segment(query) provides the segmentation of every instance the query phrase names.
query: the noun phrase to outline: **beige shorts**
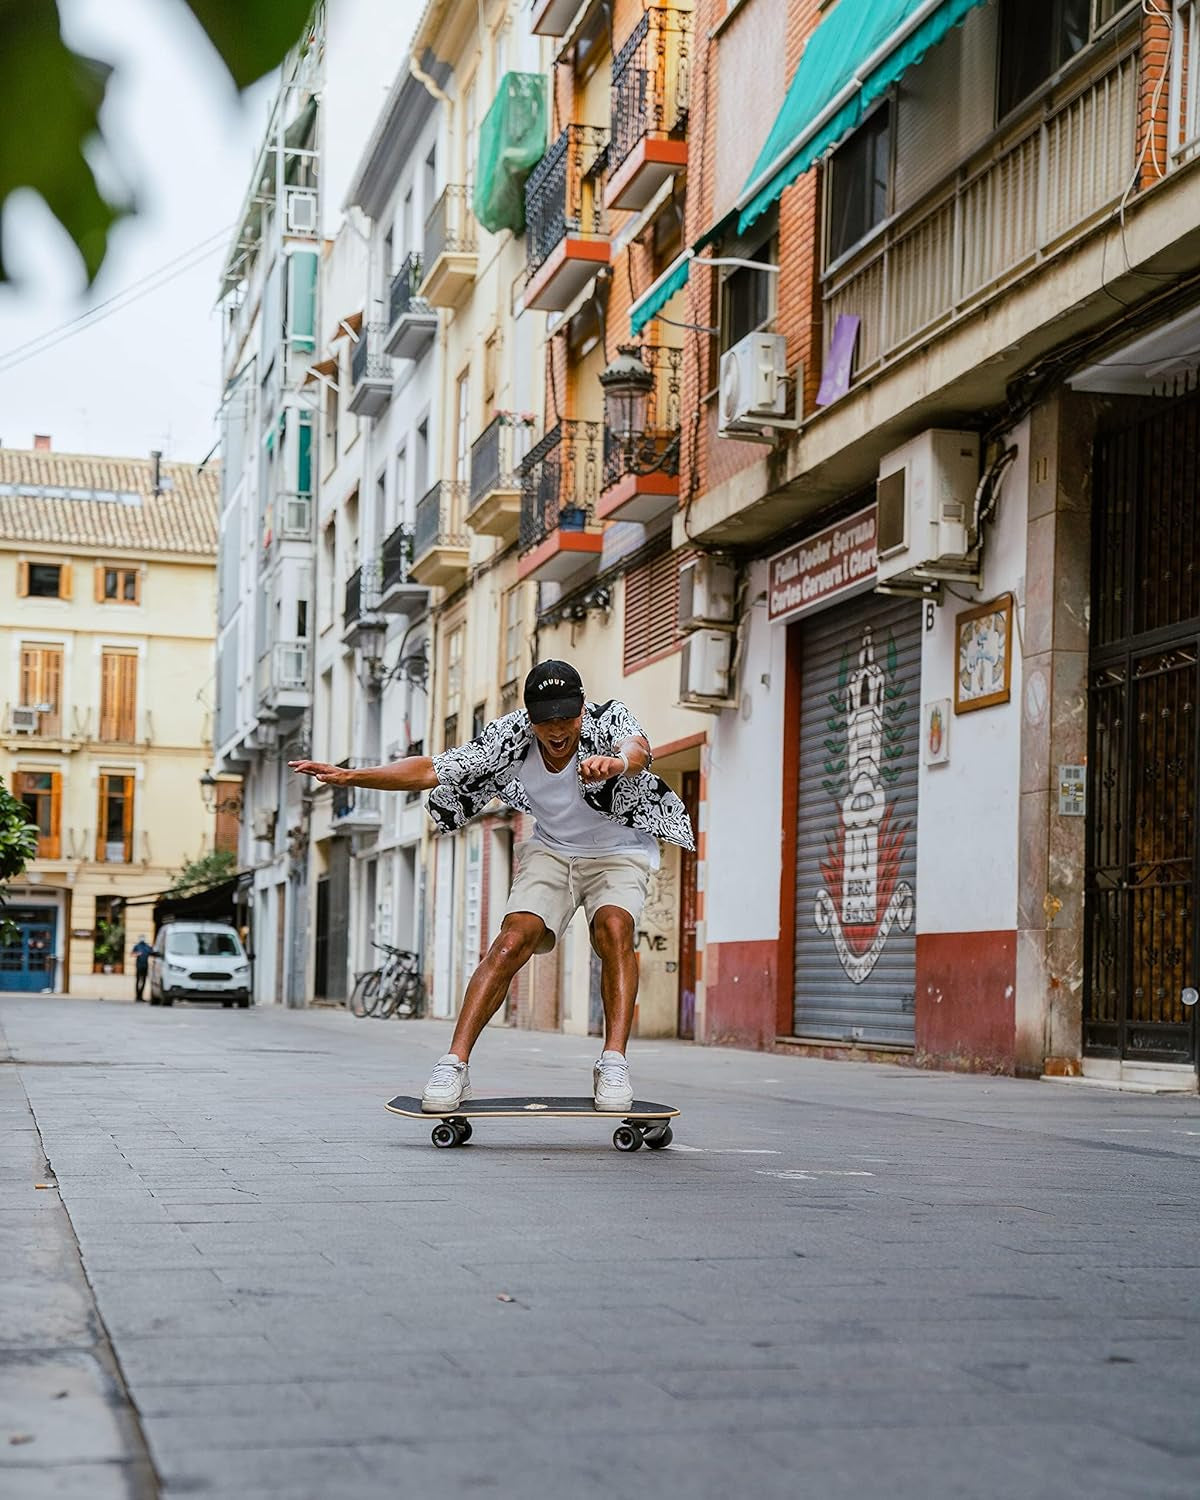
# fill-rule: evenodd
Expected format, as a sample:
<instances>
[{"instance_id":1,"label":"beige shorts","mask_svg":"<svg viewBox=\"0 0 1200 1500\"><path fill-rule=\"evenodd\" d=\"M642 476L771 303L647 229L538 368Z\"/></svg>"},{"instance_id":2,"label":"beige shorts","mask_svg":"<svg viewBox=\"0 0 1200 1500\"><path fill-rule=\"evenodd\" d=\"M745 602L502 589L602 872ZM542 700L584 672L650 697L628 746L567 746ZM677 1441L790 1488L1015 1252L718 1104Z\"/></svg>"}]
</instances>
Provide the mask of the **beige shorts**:
<instances>
[{"instance_id":1,"label":"beige shorts","mask_svg":"<svg viewBox=\"0 0 1200 1500\"><path fill-rule=\"evenodd\" d=\"M600 908L611 905L629 912L636 926L644 905L650 873L649 859L637 854L612 854L595 857L566 858L537 845L527 844L517 851L518 869L504 914L531 913L540 917L547 929L535 951L549 953L565 932L577 909L582 905L590 926Z\"/></svg>"}]
</instances>

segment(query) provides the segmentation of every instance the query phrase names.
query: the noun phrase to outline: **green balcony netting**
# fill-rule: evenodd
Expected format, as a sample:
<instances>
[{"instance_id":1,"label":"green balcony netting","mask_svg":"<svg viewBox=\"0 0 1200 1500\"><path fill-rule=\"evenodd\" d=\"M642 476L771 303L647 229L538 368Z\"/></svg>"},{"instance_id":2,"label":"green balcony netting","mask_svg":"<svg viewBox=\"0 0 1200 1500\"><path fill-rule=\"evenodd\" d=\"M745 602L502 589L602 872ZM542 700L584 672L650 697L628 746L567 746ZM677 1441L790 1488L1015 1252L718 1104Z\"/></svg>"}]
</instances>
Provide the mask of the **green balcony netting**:
<instances>
[{"instance_id":1,"label":"green balcony netting","mask_svg":"<svg viewBox=\"0 0 1200 1500\"><path fill-rule=\"evenodd\" d=\"M519 235L525 229L525 179L547 150L547 81L543 75L509 71L501 80L496 97L480 125L477 173L472 202L473 213L484 228L493 233L506 228Z\"/></svg>"}]
</instances>

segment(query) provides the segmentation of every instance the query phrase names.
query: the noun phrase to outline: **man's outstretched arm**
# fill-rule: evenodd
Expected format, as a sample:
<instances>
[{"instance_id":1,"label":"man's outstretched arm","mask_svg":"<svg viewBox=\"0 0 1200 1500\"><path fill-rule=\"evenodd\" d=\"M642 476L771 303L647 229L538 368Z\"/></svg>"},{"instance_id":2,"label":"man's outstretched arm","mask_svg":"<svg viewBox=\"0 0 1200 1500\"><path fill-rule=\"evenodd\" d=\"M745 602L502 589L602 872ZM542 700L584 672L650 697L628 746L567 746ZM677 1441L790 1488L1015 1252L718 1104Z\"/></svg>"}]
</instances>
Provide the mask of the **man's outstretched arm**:
<instances>
[{"instance_id":1,"label":"man's outstretched arm","mask_svg":"<svg viewBox=\"0 0 1200 1500\"><path fill-rule=\"evenodd\" d=\"M621 775L636 775L647 768L651 760L651 751L648 743L642 736L631 736L615 744L616 756L594 756L582 761L580 769L585 782L605 781Z\"/></svg>"},{"instance_id":2,"label":"man's outstretched arm","mask_svg":"<svg viewBox=\"0 0 1200 1500\"><path fill-rule=\"evenodd\" d=\"M407 792L430 790L439 785L432 758L424 756L409 756L387 765L353 769L306 760L289 761L289 767L298 774L311 776L323 784L361 787L388 791Z\"/></svg>"}]
</instances>

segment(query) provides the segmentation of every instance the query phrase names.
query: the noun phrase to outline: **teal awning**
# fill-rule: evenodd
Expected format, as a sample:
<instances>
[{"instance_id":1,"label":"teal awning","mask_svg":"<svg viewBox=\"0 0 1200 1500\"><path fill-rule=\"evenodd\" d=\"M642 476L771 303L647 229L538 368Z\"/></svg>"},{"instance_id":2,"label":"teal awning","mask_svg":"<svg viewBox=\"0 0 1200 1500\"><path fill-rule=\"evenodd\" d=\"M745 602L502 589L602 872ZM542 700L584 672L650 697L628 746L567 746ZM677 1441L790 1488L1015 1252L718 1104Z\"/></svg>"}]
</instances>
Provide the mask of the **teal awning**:
<instances>
[{"instance_id":1,"label":"teal awning","mask_svg":"<svg viewBox=\"0 0 1200 1500\"><path fill-rule=\"evenodd\" d=\"M645 326L687 282L694 253L694 249L688 248L682 252L672 264L633 306L630 312L631 335L636 338Z\"/></svg>"},{"instance_id":2,"label":"teal awning","mask_svg":"<svg viewBox=\"0 0 1200 1500\"><path fill-rule=\"evenodd\" d=\"M975 7L986 0L840 0L810 36L779 114L738 201L740 234L762 215L792 183L859 124L874 103Z\"/></svg>"}]
</instances>

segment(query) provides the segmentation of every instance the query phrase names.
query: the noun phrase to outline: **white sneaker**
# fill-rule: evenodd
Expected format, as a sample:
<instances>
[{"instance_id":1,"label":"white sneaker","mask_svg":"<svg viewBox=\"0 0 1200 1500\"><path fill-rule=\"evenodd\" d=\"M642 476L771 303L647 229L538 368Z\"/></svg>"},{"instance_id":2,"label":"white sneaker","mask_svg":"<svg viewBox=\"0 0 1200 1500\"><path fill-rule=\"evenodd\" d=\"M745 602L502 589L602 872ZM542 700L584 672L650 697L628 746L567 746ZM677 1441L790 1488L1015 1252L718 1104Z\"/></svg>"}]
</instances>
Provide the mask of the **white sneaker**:
<instances>
[{"instance_id":1,"label":"white sneaker","mask_svg":"<svg viewBox=\"0 0 1200 1500\"><path fill-rule=\"evenodd\" d=\"M453 1054L446 1054L436 1063L422 1096L421 1107L424 1112L445 1113L453 1111L463 1100L472 1098L467 1063L460 1060Z\"/></svg>"},{"instance_id":2,"label":"white sneaker","mask_svg":"<svg viewBox=\"0 0 1200 1500\"><path fill-rule=\"evenodd\" d=\"M613 1051L603 1051L593 1070L594 1106L597 1110L618 1112L631 1110L634 1099L628 1064L623 1054Z\"/></svg>"}]
</instances>

